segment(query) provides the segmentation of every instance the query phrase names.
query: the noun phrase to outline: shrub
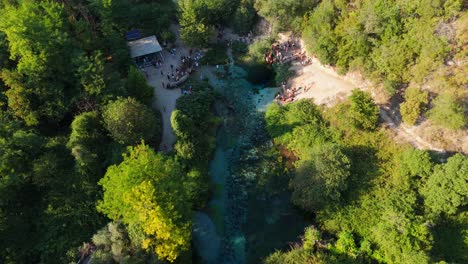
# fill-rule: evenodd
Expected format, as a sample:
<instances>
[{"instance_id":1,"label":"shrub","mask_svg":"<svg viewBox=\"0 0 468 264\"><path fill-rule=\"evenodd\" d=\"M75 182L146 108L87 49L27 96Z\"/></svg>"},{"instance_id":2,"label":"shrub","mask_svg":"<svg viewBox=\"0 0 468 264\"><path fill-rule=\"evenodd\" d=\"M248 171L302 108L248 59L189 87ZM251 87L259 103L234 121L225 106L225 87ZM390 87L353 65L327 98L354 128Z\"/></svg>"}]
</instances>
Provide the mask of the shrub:
<instances>
[{"instance_id":1,"label":"shrub","mask_svg":"<svg viewBox=\"0 0 468 264\"><path fill-rule=\"evenodd\" d=\"M370 94L357 89L354 89L350 98L351 105L350 112L353 123L356 128L367 130L372 130L376 128L378 120L379 112L379 108L374 102Z\"/></svg>"},{"instance_id":2,"label":"shrub","mask_svg":"<svg viewBox=\"0 0 468 264\"><path fill-rule=\"evenodd\" d=\"M408 88L405 92L405 102L400 105L400 111L404 122L409 125L414 125L428 102L428 93L417 88Z\"/></svg>"},{"instance_id":3,"label":"shrub","mask_svg":"<svg viewBox=\"0 0 468 264\"><path fill-rule=\"evenodd\" d=\"M465 108L462 103L457 101L448 93L440 94L433 102L433 108L429 112L429 118L437 124L450 129L460 129L467 125L467 118L464 112Z\"/></svg>"}]
</instances>

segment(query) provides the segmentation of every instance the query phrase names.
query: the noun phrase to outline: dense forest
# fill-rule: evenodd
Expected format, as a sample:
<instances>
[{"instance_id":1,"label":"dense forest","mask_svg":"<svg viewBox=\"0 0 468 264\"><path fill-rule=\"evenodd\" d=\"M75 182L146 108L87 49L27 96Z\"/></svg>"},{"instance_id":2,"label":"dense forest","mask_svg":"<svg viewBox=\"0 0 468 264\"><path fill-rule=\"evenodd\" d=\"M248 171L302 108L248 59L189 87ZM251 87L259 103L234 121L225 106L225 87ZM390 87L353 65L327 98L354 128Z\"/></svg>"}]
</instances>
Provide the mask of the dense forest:
<instances>
[{"instance_id":1,"label":"dense forest","mask_svg":"<svg viewBox=\"0 0 468 264\"><path fill-rule=\"evenodd\" d=\"M192 48L208 48L203 64L219 65L228 61L225 48L213 43L217 30L228 26L240 35L253 34L256 23L266 21L271 27L269 35L250 44L234 43L230 49L236 61L248 70L249 77L266 73L256 70L266 68L272 72L272 82L278 86L292 74L285 65L266 66L263 56L279 32L290 31L303 39L307 51L342 74L356 70L391 97L401 99L396 103L403 122L410 126L428 118L434 125L453 131L466 131L467 124L468 46L468 16L466 2L459 0L178 0L0 0L0 263L76 263L90 241L94 246L91 263L191 263L194 258L192 235L193 212L204 208L215 190L210 180L209 164L217 143L216 132L224 120L217 115L214 105L226 101L204 80L191 80L192 95L179 98L169 121L177 139L172 152L157 152L163 132L161 114L152 104L157 95L131 59L124 33L137 27L146 35L156 35L161 42L174 42L176 37L169 27L173 23L180 24L180 39ZM410 145L394 142L390 133L379 118L379 107L369 92L354 89L350 97L330 107L314 104L313 100L302 100L282 106L273 102L263 115L263 125L271 140L270 152L277 163L276 172L258 180L285 182L291 194L291 202L312 223L292 246L275 249L263 261L268 264L339 263L468 263L468 156L463 153L440 153L416 149Z\"/></svg>"}]
</instances>

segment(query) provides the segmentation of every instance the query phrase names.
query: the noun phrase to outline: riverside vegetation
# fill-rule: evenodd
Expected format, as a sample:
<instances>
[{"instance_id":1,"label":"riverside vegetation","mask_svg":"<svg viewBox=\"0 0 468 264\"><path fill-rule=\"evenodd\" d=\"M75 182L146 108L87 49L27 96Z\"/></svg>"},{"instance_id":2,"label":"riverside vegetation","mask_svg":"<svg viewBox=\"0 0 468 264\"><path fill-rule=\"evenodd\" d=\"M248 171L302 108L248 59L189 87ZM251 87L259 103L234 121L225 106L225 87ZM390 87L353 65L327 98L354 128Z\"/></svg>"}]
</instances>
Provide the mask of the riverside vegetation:
<instances>
[{"instance_id":1,"label":"riverside vegetation","mask_svg":"<svg viewBox=\"0 0 468 264\"><path fill-rule=\"evenodd\" d=\"M77 263L79 247L90 240L96 249L91 256L91 263L191 263L194 255L192 244L192 211L204 209L214 189L210 182L209 164L217 144L216 129L223 122L213 113L214 105L224 101L207 82L190 80L195 93L179 98L170 122L177 137L174 151L167 154L157 153L162 127L160 113L150 107L156 95L132 63L123 35L132 28L140 28L145 35L156 34L160 41L174 41L174 34L166 29L176 19L181 27L181 39L190 47L213 47L210 61L226 62L224 48L209 42L218 26L228 26L241 35L249 33L261 18L272 26L272 35L249 46L237 42L232 47L233 59L246 69L249 81L280 83L291 75L287 68L280 66L269 67L261 60L278 32L290 30L302 35L307 50L325 64L334 65L340 73L357 70L377 85L381 84L389 95L401 95L399 108L403 121L410 126L428 118L434 125L457 131L466 131L467 40L468 16L466 3L460 0L391 1L387 0L181 0L177 1L127 0L2 0L0 7L0 263ZM349 98L328 108L303 100L282 106L272 103L255 124L265 129L273 144L264 145L259 156L268 169L253 180L259 197L281 188L311 223L293 245L271 248L261 261L268 264L339 263L468 263L468 157L462 153L433 153L392 141L389 131L379 122L379 110L370 94L356 89Z\"/></svg>"}]
</instances>

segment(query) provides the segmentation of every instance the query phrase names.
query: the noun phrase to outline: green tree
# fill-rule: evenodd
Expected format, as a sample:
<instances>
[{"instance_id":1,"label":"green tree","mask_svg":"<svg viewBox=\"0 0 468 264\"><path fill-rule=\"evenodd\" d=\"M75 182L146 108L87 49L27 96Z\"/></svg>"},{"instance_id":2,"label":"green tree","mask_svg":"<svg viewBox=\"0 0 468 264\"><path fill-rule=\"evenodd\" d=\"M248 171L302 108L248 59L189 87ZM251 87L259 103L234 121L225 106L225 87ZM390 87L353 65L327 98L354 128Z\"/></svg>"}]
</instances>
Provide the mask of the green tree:
<instances>
[{"instance_id":1,"label":"green tree","mask_svg":"<svg viewBox=\"0 0 468 264\"><path fill-rule=\"evenodd\" d=\"M433 102L433 106L428 113L429 119L442 126L452 129L460 129L464 127L468 123L468 119L464 112L464 103L455 100L453 96L448 93L443 93L436 97L436 98Z\"/></svg>"},{"instance_id":2,"label":"green tree","mask_svg":"<svg viewBox=\"0 0 468 264\"><path fill-rule=\"evenodd\" d=\"M139 245L133 244L124 225L118 222L110 222L103 228L93 235L92 240L97 249L92 255L91 259L92 263L104 264L111 263L133 263L138 264L151 263L155 264L160 263L154 255L143 252Z\"/></svg>"},{"instance_id":3,"label":"green tree","mask_svg":"<svg viewBox=\"0 0 468 264\"><path fill-rule=\"evenodd\" d=\"M235 12L231 23L232 23L233 28L237 33L242 34L247 34L253 27L257 17L256 12L253 6L254 2L254 0L241 0Z\"/></svg>"},{"instance_id":4,"label":"green tree","mask_svg":"<svg viewBox=\"0 0 468 264\"><path fill-rule=\"evenodd\" d=\"M67 145L75 159L79 169L84 169L88 173L92 173L100 175L102 158L104 151L103 144L105 144L107 140L105 136L104 128L102 127L100 117L97 112L85 112L75 117L71 125L71 133Z\"/></svg>"},{"instance_id":5,"label":"green tree","mask_svg":"<svg viewBox=\"0 0 468 264\"><path fill-rule=\"evenodd\" d=\"M382 256L382 260L389 263L429 263L428 251L432 243L432 236L423 215L416 213L422 211L418 202L418 195L415 190L404 186L397 186L393 187L387 186L378 191L377 197L374 197L378 202L374 204L379 208L377 220L374 226L369 226L369 223L363 223L371 233L372 240L378 245L376 252Z\"/></svg>"},{"instance_id":6,"label":"green tree","mask_svg":"<svg viewBox=\"0 0 468 264\"><path fill-rule=\"evenodd\" d=\"M385 39L378 47L373 50L372 59L375 67L375 71L383 77L385 87L390 94L393 94L400 85L408 81L410 77L409 66L411 64L414 55L404 40L396 36L392 36L391 38Z\"/></svg>"},{"instance_id":7,"label":"green tree","mask_svg":"<svg viewBox=\"0 0 468 264\"><path fill-rule=\"evenodd\" d=\"M339 253L345 254L354 257L352 258L356 258L358 254L358 250L354 237L352 233L347 231L343 231L338 234L338 239L335 244L334 246Z\"/></svg>"},{"instance_id":8,"label":"green tree","mask_svg":"<svg viewBox=\"0 0 468 264\"><path fill-rule=\"evenodd\" d=\"M400 111L404 122L409 125L414 125L427 104L428 102L428 91L423 91L418 88L408 88L405 92L405 102L400 105Z\"/></svg>"},{"instance_id":9,"label":"green tree","mask_svg":"<svg viewBox=\"0 0 468 264\"><path fill-rule=\"evenodd\" d=\"M206 5L203 5L203 2L198 0L182 0L178 1L179 7L181 11L180 20L179 22L181 26L181 38L184 42L190 46L197 47L205 47L208 43L214 32L213 26L209 24L208 20L210 15L206 13L207 9Z\"/></svg>"},{"instance_id":10,"label":"green tree","mask_svg":"<svg viewBox=\"0 0 468 264\"><path fill-rule=\"evenodd\" d=\"M141 101L146 103L150 103L153 97L154 90L151 86L147 84L145 77L141 74L137 68L133 66L130 66L128 73L127 79L125 83L125 87L129 95Z\"/></svg>"},{"instance_id":11,"label":"green tree","mask_svg":"<svg viewBox=\"0 0 468 264\"><path fill-rule=\"evenodd\" d=\"M299 161L297 173L290 183L290 187L293 189L292 202L302 208L310 212L321 209L329 203L339 201L341 197L341 193L347 189L347 179L350 174L350 161L337 145L327 144L319 147L319 149L311 153L308 159Z\"/></svg>"},{"instance_id":12,"label":"green tree","mask_svg":"<svg viewBox=\"0 0 468 264\"><path fill-rule=\"evenodd\" d=\"M9 107L14 111L15 115L25 120L28 125L38 124L41 119L57 121L63 118L76 91L75 81L71 72L70 61L73 61L74 51L66 28L63 6L57 3L49 1L22 1L18 6L6 5L0 18L0 31L4 32L8 40L10 59L17 61L16 70L2 70L1 78L9 88L6 93Z\"/></svg>"},{"instance_id":13,"label":"green tree","mask_svg":"<svg viewBox=\"0 0 468 264\"><path fill-rule=\"evenodd\" d=\"M448 159L447 163L442 165L436 165L434 169L434 173L430 176L422 190L427 208L437 215L443 213L448 215L455 214L459 208L468 204L468 157L461 154L457 154Z\"/></svg>"},{"instance_id":14,"label":"green tree","mask_svg":"<svg viewBox=\"0 0 468 264\"><path fill-rule=\"evenodd\" d=\"M80 80L85 92L90 95L99 96L102 94L106 87L106 84L104 78L104 60L101 52L97 51L91 56L81 56L75 61L78 66L76 75Z\"/></svg>"},{"instance_id":15,"label":"green tree","mask_svg":"<svg viewBox=\"0 0 468 264\"><path fill-rule=\"evenodd\" d=\"M208 161L215 146L215 136L213 128L217 125L218 121L211 111L211 106L214 101L213 93L209 90L199 91L195 84L195 86L193 94L179 98L176 103L176 109L171 116L171 124L178 139L175 146L177 155L187 160L198 162L204 162Z\"/></svg>"},{"instance_id":16,"label":"green tree","mask_svg":"<svg viewBox=\"0 0 468 264\"><path fill-rule=\"evenodd\" d=\"M328 0L326 1L322 1L318 7L311 13L309 18L306 22L302 34L308 53L316 54L322 63L327 64L336 64L337 41L337 37L334 31L334 28L336 24L335 20L337 19L335 6L333 1Z\"/></svg>"},{"instance_id":17,"label":"green tree","mask_svg":"<svg viewBox=\"0 0 468 264\"><path fill-rule=\"evenodd\" d=\"M184 186L186 176L181 169L181 164L172 158L166 158L161 153L156 154L149 146L142 144L135 147L131 147L128 154L124 156L124 161L118 165L114 165L109 167L105 176L99 183L103 188L104 192L103 200L98 203L98 210L114 220L120 220L132 229L139 230L142 236L140 245L144 249L153 249L159 257L164 258L172 262L190 247L191 232L190 213L191 204Z\"/></svg>"},{"instance_id":18,"label":"green tree","mask_svg":"<svg viewBox=\"0 0 468 264\"><path fill-rule=\"evenodd\" d=\"M350 97L351 108L350 109L350 113L353 123L356 128L367 130L372 130L376 128L378 123L379 112L379 108L374 102L370 94L354 88Z\"/></svg>"},{"instance_id":19,"label":"green tree","mask_svg":"<svg viewBox=\"0 0 468 264\"><path fill-rule=\"evenodd\" d=\"M300 26L302 17L306 11L310 10L320 1L312 0L287 0L283 1L267 0L255 0L255 7L259 15L265 18L268 22L272 24L275 30L288 30L292 29L296 30L300 30Z\"/></svg>"},{"instance_id":20,"label":"green tree","mask_svg":"<svg viewBox=\"0 0 468 264\"><path fill-rule=\"evenodd\" d=\"M130 98L121 98L108 104L104 108L102 113L105 126L113 139L121 144L132 145L137 143L142 140L150 141L154 140L158 140L161 134L161 122L159 117L150 109L133 98L129 97Z\"/></svg>"}]
</instances>

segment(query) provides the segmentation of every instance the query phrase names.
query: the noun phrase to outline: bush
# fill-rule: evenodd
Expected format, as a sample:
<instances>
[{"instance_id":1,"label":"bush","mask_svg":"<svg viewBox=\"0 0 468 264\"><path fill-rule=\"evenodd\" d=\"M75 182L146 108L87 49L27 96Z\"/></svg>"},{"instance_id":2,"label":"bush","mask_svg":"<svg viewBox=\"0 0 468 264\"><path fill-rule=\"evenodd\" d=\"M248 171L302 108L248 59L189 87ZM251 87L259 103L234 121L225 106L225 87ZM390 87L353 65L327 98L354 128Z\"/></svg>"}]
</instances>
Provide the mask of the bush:
<instances>
[{"instance_id":1,"label":"bush","mask_svg":"<svg viewBox=\"0 0 468 264\"><path fill-rule=\"evenodd\" d=\"M400 111L404 122L409 125L414 125L428 102L428 93L417 88L408 88L405 92L405 102L400 105Z\"/></svg>"},{"instance_id":2,"label":"bush","mask_svg":"<svg viewBox=\"0 0 468 264\"><path fill-rule=\"evenodd\" d=\"M435 99L433 103L433 108L429 112L429 118L437 124L450 129L460 129L466 126L467 122L467 118L464 112L465 108L462 102L457 102L449 93L445 93L440 95Z\"/></svg>"},{"instance_id":3,"label":"bush","mask_svg":"<svg viewBox=\"0 0 468 264\"><path fill-rule=\"evenodd\" d=\"M255 23L257 17L256 12L253 6L253 0L241 0L241 1L234 14L234 16L232 20L232 24L233 28L237 33L241 34L245 34L249 32L253 27Z\"/></svg>"},{"instance_id":4,"label":"bush","mask_svg":"<svg viewBox=\"0 0 468 264\"><path fill-rule=\"evenodd\" d=\"M338 201L341 197L341 193L347 189L347 179L350 174L350 161L347 156L343 153L339 146L331 144L320 145L306 157L298 162L298 167L296 175L290 182L290 186L293 190L291 201L296 205L309 212L314 212L317 210L322 209L326 206Z\"/></svg>"},{"instance_id":5,"label":"bush","mask_svg":"<svg viewBox=\"0 0 468 264\"><path fill-rule=\"evenodd\" d=\"M244 62L246 62L252 64L265 64L265 62L264 57L266 52L271 49L271 46L275 39L271 38L263 38L265 39L261 39L257 40L251 44L248 48L248 52L246 58L244 58Z\"/></svg>"},{"instance_id":6,"label":"bush","mask_svg":"<svg viewBox=\"0 0 468 264\"><path fill-rule=\"evenodd\" d=\"M379 108L374 102L370 94L357 89L354 89L350 98L351 105L350 112L351 116L354 127L361 129L368 130L374 130L377 125L379 114Z\"/></svg>"}]
</instances>

